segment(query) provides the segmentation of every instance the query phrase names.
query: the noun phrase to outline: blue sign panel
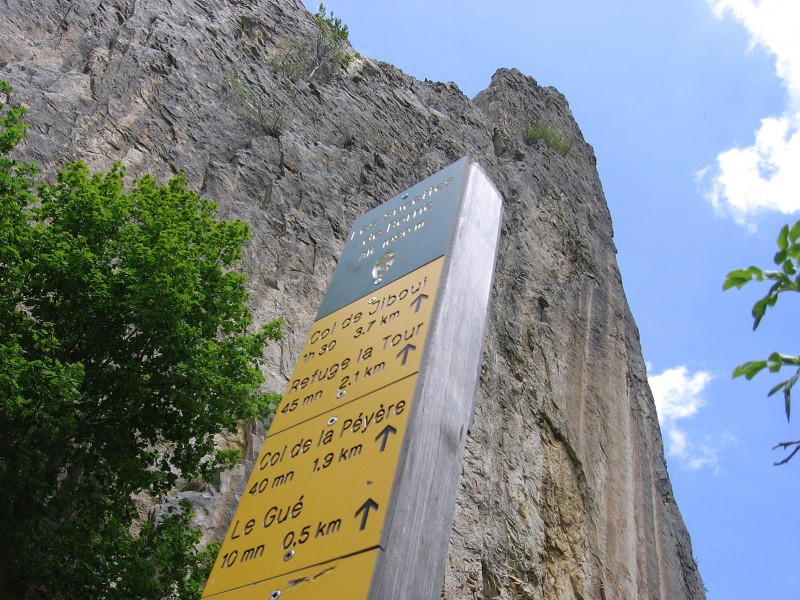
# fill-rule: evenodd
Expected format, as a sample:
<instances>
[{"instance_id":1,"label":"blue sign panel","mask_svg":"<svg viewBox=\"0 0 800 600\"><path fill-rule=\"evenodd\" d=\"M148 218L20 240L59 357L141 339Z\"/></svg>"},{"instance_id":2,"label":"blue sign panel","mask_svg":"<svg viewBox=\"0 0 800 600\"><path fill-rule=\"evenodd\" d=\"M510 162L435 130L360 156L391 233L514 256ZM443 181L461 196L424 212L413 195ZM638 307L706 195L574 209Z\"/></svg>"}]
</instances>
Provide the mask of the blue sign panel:
<instances>
[{"instance_id":1,"label":"blue sign panel","mask_svg":"<svg viewBox=\"0 0 800 600\"><path fill-rule=\"evenodd\" d=\"M368 295L424 265L444 255L451 233L468 161L465 157L433 175L358 218L353 227L316 318L321 318L364 296Z\"/></svg>"}]
</instances>

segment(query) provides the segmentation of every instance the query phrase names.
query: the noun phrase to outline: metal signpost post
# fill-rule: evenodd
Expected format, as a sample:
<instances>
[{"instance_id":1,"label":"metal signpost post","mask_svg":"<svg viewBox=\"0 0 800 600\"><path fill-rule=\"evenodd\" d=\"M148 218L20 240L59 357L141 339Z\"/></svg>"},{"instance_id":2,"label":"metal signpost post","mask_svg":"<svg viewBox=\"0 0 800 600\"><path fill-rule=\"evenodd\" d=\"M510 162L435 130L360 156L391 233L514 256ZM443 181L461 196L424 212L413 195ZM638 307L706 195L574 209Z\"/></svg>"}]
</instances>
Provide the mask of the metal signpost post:
<instances>
[{"instance_id":1,"label":"metal signpost post","mask_svg":"<svg viewBox=\"0 0 800 600\"><path fill-rule=\"evenodd\" d=\"M357 219L264 443L202 596L213 600L342 600L439 599L466 437L473 410L502 212L502 198L478 165L464 158Z\"/></svg>"}]
</instances>

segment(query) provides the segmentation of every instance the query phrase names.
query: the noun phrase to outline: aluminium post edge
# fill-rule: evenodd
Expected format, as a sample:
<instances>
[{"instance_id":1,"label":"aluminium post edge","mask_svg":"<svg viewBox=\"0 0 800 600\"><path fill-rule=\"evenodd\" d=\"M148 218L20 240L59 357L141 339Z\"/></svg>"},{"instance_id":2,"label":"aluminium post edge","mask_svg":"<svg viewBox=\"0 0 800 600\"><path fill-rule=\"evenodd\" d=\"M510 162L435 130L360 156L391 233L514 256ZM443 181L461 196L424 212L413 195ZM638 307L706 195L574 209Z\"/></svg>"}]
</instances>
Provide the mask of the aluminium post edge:
<instances>
[{"instance_id":1,"label":"aluminium post edge","mask_svg":"<svg viewBox=\"0 0 800 600\"><path fill-rule=\"evenodd\" d=\"M373 572L369 596L370 600L423 599L439 600L441 593L467 435L471 426L477 390L503 212L502 196L479 165L468 157L442 276L421 366L403 447L396 472L376 566Z\"/></svg>"}]
</instances>

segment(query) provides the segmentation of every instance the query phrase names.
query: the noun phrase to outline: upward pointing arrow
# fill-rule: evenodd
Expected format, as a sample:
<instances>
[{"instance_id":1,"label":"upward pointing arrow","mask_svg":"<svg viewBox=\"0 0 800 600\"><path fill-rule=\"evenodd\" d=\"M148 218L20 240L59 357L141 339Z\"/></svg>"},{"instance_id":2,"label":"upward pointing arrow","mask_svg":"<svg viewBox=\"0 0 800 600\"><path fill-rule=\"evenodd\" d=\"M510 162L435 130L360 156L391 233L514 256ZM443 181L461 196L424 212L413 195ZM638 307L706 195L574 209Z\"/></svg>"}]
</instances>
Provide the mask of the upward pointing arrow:
<instances>
[{"instance_id":1,"label":"upward pointing arrow","mask_svg":"<svg viewBox=\"0 0 800 600\"><path fill-rule=\"evenodd\" d=\"M423 300L429 298L429 296L425 294L421 294L411 302L411 306L417 305L415 307L415 313L419 312L421 305Z\"/></svg>"},{"instance_id":2,"label":"upward pointing arrow","mask_svg":"<svg viewBox=\"0 0 800 600\"><path fill-rule=\"evenodd\" d=\"M390 434L396 434L397 430L391 425L388 425L376 436L375 441L382 437L383 438L381 443L380 452L384 452L388 438Z\"/></svg>"},{"instance_id":3,"label":"upward pointing arrow","mask_svg":"<svg viewBox=\"0 0 800 600\"><path fill-rule=\"evenodd\" d=\"M402 355L401 363L401 367L405 365L408 357L409 351L416 350L416 346L409 343L397 354L398 359Z\"/></svg>"},{"instance_id":4,"label":"upward pointing arrow","mask_svg":"<svg viewBox=\"0 0 800 600\"><path fill-rule=\"evenodd\" d=\"M368 518L369 512L370 510L379 508L379 505L373 500L370 498L365 501L365 503L356 511L355 516L356 517L363 513L359 529L361 532L365 529Z\"/></svg>"}]
</instances>

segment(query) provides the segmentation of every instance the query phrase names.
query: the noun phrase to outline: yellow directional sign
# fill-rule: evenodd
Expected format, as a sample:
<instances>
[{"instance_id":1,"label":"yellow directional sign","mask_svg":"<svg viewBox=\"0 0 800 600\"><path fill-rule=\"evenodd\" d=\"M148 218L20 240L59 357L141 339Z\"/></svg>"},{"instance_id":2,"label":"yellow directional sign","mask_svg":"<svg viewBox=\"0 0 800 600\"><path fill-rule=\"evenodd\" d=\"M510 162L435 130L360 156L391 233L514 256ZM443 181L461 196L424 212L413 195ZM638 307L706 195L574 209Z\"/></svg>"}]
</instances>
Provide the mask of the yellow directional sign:
<instances>
[{"instance_id":1,"label":"yellow directional sign","mask_svg":"<svg viewBox=\"0 0 800 600\"><path fill-rule=\"evenodd\" d=\"M418 372L443 263L440 258L321 319L313 325L266 440L251 475L204 592L204 597L249 598L254 586L282 590L310 567L321 573L335 560L339 574L348 570L352 579L369 579L371 571L358 573L365 552L378 548L391 494L394 476L414 396ZM303 586L292 585L292 600L309 597L297 594ZM275 578L290 578L282 583Z\"/></svg>"},{"instance_id":2,"label":"yellow directional sign","mask_svg":"<svg viewBox=\"0 0 800 600\"><path fill-rule=\"evenodd\" d=\"M502 198L477 164L464 157L357 218L290 379L202 596L216 600L375 600L437 597L447 554L447 544L466 435L474 401L502 211Z\"/></svg>"}]
</instances>

